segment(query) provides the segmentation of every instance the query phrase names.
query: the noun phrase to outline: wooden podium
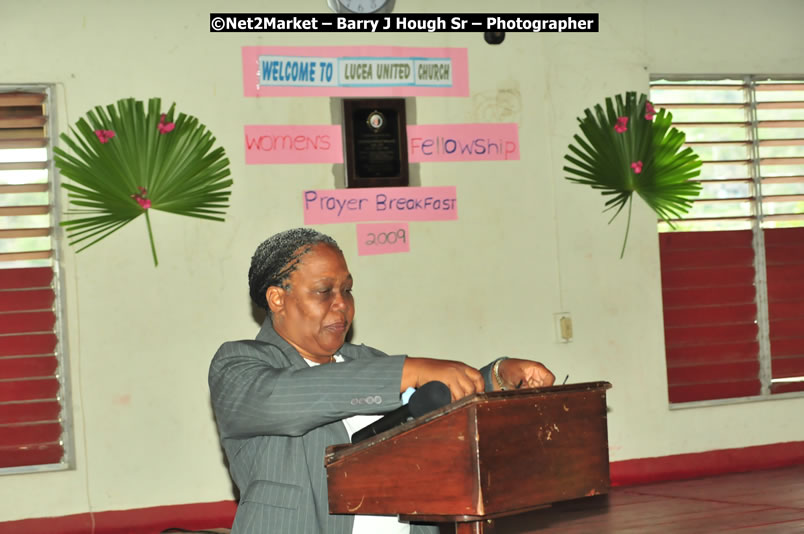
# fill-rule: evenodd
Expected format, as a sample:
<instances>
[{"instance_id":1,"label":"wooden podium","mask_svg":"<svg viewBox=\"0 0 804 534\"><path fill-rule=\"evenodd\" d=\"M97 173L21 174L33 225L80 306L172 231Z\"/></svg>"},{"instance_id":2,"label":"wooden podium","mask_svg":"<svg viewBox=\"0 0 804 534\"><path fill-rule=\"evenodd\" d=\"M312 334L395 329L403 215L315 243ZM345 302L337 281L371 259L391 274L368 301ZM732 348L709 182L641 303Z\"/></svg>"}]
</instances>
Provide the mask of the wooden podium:
<instances>
[{"instance_id":1,"label":"wooden podium","mask_svg":"<svg viewBox=\"0 0 804 534\"><path fill-rule=\"evenodd\" d=\"M407 521L454 523L457 534L491 532L492 519L521 513L547 506L554 502L607 493L610 489L606 413L606 390L612 386L605 381L540 388L476 394L354 445L335 445L327 448L325 462L327 470L330 513L396 515Z\"/></svg>"}]
</instances>

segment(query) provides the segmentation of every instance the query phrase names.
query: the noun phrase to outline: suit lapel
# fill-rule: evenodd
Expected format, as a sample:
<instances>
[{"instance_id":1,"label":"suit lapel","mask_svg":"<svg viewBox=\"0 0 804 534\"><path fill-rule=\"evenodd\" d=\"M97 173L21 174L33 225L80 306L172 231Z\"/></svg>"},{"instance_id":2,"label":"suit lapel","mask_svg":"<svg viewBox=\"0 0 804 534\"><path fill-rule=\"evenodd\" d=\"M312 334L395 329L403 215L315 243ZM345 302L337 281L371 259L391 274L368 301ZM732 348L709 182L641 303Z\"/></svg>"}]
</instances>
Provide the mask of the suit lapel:
<instances>
[{"instance_id":1,"label":"suit lapel","mask_svg":"<svg viewBox=\"0 0 804 534\"><path fill-rule=\"evenodd\" d=\"M268 343L280 349L283 354L292 368L299 369L304 369L309 367L302 356L298 354L298 351L274 331L270 317L266 317L256 338L257 341ZM349 437L345 426L339 420L336 424L330 424L326 425L326 430L334 432L336 437L332 442L339 443L348 443ZM339 351L345 361L350 361L354 359Z\"/></svg>"},{"instance_id":2,"label":"suit lapel","mask_svg":"<svg viewBox=\"0 0 804 534\"><path fill-rule=\"evenodd\" d=\"M257 341L268 343L280 349L283 354L292 368L302 369L308 367L301 355L299 355L297 350L290 345L287 341L277 334L273 327L270 315L264 321L256 337Z\"/></svg>"}]
</instances>

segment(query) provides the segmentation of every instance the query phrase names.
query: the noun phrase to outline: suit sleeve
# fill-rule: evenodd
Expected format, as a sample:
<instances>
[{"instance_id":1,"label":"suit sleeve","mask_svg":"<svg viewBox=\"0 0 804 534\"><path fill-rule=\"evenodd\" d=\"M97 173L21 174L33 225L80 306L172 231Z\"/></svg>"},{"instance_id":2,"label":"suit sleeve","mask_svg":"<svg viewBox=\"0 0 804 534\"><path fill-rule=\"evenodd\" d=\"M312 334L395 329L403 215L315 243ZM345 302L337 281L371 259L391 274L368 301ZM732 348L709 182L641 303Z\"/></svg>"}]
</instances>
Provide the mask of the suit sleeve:
<instances>
[{"instance_id":1,"label":"suit sleeve","mask_svg":"<svg viewBox=\"0 0 804 534\"><path fill-rule=\"evenodd\" d=\"M354 415L385 413L401 406L399 391L405 356L390 356L365 346L355 347L362 357L350 361L301 369L288 367L278 348L268 344L242 341L226 343L221 346L212 361L209 373L209 384L213 408L222 438L243 438L262 435L299 436L319 426Z\"/></svg>"}]
</instances>

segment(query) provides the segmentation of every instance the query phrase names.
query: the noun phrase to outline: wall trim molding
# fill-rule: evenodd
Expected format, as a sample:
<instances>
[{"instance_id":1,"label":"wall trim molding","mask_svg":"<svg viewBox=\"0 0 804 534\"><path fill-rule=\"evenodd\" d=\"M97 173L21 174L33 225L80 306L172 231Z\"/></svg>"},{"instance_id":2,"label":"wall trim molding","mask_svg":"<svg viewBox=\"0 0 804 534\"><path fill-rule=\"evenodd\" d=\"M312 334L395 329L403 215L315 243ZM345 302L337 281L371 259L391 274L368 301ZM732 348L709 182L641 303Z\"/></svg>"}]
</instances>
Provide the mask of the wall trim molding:
<instances>
[{"instance_id":1,"label":"wall trim molding","mask_svg":"<svg viewBox=\"0 0 804 534\"><path fill-rule=\"evenodd\" d=\"M626 486L720 475L725 474L778 468L804 464L804 441L799 441L749 447L684 454L611 462L610 467L610 477L612 486Z\"/></svg>"},{"instance_id":2,"label":"wall trim molding","mask_svg":"<svg viewBox=\"0 0 804 534\"><path fill-rule=\"evenodd\" d=\"M57 532L61 534L127 534L156 533L171 528L194 529L231 528L237 504L233 501L219 501L215 502L162 506L125 510L90 512L66 516L29 519L6 522L0 522L0 534L52 534Z\"/></svg>"}]
</instances>

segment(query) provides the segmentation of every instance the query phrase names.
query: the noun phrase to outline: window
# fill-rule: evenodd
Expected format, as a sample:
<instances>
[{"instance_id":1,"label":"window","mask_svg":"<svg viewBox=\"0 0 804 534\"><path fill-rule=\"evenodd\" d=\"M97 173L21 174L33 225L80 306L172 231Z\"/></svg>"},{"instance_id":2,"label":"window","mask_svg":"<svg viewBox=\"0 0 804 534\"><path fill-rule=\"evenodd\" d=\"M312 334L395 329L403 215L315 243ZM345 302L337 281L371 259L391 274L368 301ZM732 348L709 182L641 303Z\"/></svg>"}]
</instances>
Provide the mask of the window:
<instances>
[{"instance_id":1,"label":"window","mask_svg":"<svg viewBox=\"0 0 804 534\"><path fill-rule=\"evenodd\" d=\"M765 397L804 391L804 79L773 79L756 75L723 79L655 77L651 82L651 102L672 112L674 125L686 133L687 143L704 160L701 173L702 193L685 218L676 222L675 231L664 222L659 223L668 385L670 403Z\"/></svg>"},{"instance_id":2,"label":"window","mask_svg":"<svg viewBox=\"0 0 804 534\"><path fill-rule=\"evenodd\" d=\"M67 408L62 316L57 241L53 236L57 223L56 195L51 149L53 131L49 87L10 87L0 85L0 473L15 473L23 471L66 468L69 463L69 412Z\"/></svg>"}]
</instances>

